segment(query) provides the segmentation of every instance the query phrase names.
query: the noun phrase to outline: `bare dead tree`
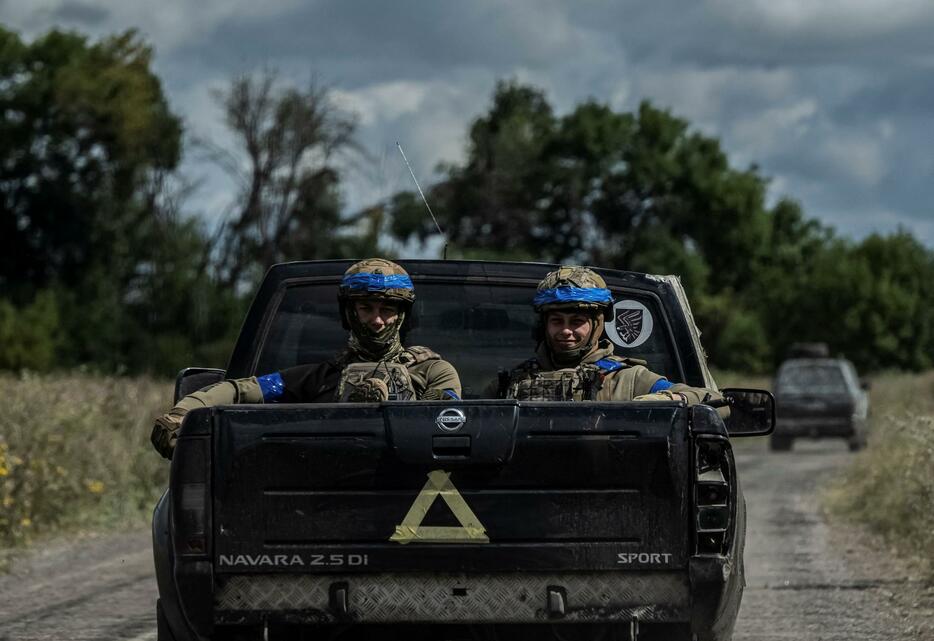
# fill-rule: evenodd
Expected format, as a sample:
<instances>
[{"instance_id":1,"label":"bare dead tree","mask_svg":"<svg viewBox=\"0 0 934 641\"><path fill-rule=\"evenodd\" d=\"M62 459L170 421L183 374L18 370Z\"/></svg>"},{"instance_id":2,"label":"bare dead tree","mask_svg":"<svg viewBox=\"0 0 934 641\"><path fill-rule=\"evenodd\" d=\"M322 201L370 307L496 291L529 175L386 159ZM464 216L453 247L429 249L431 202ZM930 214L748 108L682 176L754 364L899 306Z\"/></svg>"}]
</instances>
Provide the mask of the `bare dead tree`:
<instances>
[{"instance_id":1,"label":"bare dead tree","mask_svg":"<svg viewBox=\"0 0 934 641\"><path fill-rule=\"evenodd\" d=\"M354 139L356 118L337 107L331 98L329 89L312 81L303 89L281 86L274 71L265 72L239 77L216 96L224 111L225 122L234 135L237 147L234 153L215 148L213 158L238 181L238 197L230 216L218 233L221 272L224 284L234 286L253 269L261 270L273 263L300 258L323 258L332 255L334 233L347 223L340 216L338 156L342 154L363 154Z\"/></svg>"}]
</instances>

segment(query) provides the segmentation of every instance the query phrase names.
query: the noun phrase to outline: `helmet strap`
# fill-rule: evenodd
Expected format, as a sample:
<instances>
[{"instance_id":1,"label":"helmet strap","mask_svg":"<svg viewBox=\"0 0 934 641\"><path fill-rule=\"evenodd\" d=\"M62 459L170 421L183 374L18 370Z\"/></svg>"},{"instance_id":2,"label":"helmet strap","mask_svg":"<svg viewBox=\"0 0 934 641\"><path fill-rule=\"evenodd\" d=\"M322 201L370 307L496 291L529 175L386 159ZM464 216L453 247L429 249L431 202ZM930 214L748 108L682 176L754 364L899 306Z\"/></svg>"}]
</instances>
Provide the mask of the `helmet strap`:
<instances>
[{"instance_id":1,"label":"helmet strap","mask_svg":"<svg viewBox=\"0 0 934 641\"><path fill-rule=\"evenodd\" d=\"M603 311L598 310L589 312L592 327L590 334L580 347L565 351L557 351L551 348L548 335L545 329L542 342L549 358L555 367L562 368L575 367L581 363L583 359L598 348L604 327ZM546 320L547 312L540 314L540 322L543 328L547 326Z\"/></svg>"},{"instance_id":2,"label":"helmet strap","mask_svg":"<svg viewBox=\"0 0 934 641\"><path fill-rule=\"evenodd\" d=\"M386 326L380 332L375 332L358 319L354 305L348 305L345 309L346 318L351 329L349 340L349 346L351 350L370 361L378 361L393 358L403 351L401 342L400 331L405 319L405 311L401 310L393 323Z\"/></svg>"}]
</instances>

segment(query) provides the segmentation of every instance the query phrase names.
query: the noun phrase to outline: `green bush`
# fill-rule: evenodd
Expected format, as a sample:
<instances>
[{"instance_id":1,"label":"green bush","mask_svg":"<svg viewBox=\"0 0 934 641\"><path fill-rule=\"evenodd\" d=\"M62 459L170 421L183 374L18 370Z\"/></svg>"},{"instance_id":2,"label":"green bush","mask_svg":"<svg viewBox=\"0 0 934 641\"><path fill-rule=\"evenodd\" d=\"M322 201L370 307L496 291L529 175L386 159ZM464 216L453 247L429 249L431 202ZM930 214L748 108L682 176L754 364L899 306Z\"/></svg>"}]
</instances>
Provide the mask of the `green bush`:
<instances>
[{"instance_id":1,"label":"green bush","mask_svg":"<svg viewBox=\"0 0 934 641\"><path fill-rule=\"evenodd\" d=\"M59 331L59 315L58 304L53 293L48 290L39 293L31 304L19 310L8 301L0 299L0 369L14 370L27 369L43 371L49 369L54 365Z\"/></svg>"},{"instance_id":2,"label":"green bush","mask_svg":"<svg viewBox=\"0 0 934 641\"><path fill-rule=\"evenodd\" d=\"M171 389L168 384L143 378L94 377L79 373L63 375L43 375L0 376L0 389L5 399L0 421L0 547L28 543L32 538L76 528L95 529L112 525L144 524L167 480L166 462L149 445L149 433L154 417L171 405Z\"/></svg>"}]
</instances>

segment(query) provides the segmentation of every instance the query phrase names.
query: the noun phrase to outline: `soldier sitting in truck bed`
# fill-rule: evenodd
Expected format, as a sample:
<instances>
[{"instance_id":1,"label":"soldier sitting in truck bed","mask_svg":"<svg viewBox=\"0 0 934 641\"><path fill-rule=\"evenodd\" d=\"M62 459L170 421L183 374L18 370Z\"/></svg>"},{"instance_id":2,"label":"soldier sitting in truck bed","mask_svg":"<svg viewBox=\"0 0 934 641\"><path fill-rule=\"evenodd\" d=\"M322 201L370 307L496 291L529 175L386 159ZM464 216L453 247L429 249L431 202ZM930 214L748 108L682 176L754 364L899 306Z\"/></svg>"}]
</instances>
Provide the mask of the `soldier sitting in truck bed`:
<instances>
[{"instance_id":1,"label":"soldier sitting in truck bed","mask_svg":"<svg viewBox=\"0 0 934 641\"><path fill-rule=\"evenodd\" d=\"M564 266L548 274L539 284L532 305L538 315L536 356L522 363L511 371L501 373L494 396L522 400L585 400L608 401L649 400L681 400L690 405L723 398L717 391L670 383L666 378L647 369L643 360L615 356L611 342L603 338L605 321L613 306L612 296L602 277L586 267Z\"/></svg>"},{"instance_id":2,"label":"soldier sitting in truck bed","mask_svg":"<svg viewBox=\"0 0 934 641\"><path fill-rule=\"evenodd\" d=\"M189 410L201 407L241 403L287 402L304 403L347 401L358 402L422 399L426 400L459 399L461 392L459 376L453 366L427 347L403 347L402 341L415 297L411 279L402 267L388 260L375 258L354 263L344 274L338 296L342 324L350 331L348 347L331 360L321 363L301 365L263 376L224 381L184 397L166 414L157 419L150 437L154 446L165 458L171 458L180 425Z\"/></svg>"}]
</instances>

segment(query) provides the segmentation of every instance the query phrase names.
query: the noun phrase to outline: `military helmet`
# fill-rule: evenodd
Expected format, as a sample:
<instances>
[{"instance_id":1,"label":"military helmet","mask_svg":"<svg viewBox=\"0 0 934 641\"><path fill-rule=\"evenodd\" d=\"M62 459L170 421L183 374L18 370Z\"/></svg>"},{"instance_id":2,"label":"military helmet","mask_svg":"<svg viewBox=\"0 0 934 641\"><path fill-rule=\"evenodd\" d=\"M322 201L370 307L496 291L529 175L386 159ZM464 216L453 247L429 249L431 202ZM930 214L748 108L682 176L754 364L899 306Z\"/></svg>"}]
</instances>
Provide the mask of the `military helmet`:
<instances>
[{"instance_id":1,"label":"military helmet","mask_svg":"<svg viewBox=\"0 0 934 641\"><path fill-rule=\"evenodd\" d=\"M581 360L599 346L605 322L611 314L613 299L604 279L589 268L578 266L563 266L546 275L540 282L532 304L538 315L538 320L533 327L533 337L539 342L544 344L554 363L559 367L574 367L580 364ZM581 346L572 350L555 351L546 339L545 324L546 316L549 311L580 312L592 317L593 325L590 334Z\"/></svg>"},{"instance_id":2,"label":"military helmet","mask_svg":"<svg viewBox=\"0 0 934 641\"><path fill-rule=\"evenodd\" d=\"M399 265L383 258L371 258L356 262L345 271L338 292L338 298L341 320L344 328L365 339L372 339L376 341L371 347L392 337L397 331L404 337L405 333L415 326L415 319L412 313L412 306L415 300L414 287L408 273ZM400 323L385 330L385 336L369 337L369 331L357 319L350 302L361 299L376 299L393 302L400 305Z\"/></svg>"},{"instance_id":3,"label":"military helmet","mask_svg":"<svg viewBox=\"0 0 934 641\"><path fill-rule=\"evenodd\" d=\"M346 270L339 287L338 299L342 301L363 298L374 298L400 302L409 306L415 301L414 287L408 273L399 265L389 260L378 258L370 258L355 263Z\"/></svg>"},{"instance_id":4,"label":"military helmet","mask_svg":"<svg viewBox=\"0 0 934 641\"><path fill-rule=\"evenodd\" d=\"M563 266L546 275L540 282L533 303L534 310L540 314L553 310L571 310L575 309L599 311L605 316L609 314L613 303L612 295L602 277L591 269L579 266Z\"/></svg>"}]
</instances>

